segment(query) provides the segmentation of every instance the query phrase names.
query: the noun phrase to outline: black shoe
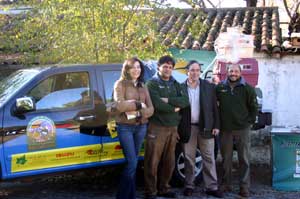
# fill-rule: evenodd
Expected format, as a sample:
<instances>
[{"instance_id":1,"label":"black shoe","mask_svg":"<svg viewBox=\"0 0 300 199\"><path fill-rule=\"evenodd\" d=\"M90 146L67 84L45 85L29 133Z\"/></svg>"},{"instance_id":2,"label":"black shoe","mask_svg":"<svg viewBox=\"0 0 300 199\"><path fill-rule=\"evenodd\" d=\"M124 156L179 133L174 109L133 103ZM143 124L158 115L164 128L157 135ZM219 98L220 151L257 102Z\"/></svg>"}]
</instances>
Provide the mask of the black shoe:
<instances>
[{"instance_id":1,"label":"black shoe","mask_svg":"<svg viewBox=\"0 0 300 199\"><path fill-rule=\"evenodd\" d=\"M250 195L249 189L248 188L240 187L240 190L239 195L245 198L248 198Z\"/></svg>"},{"instance_id":2,"label":"black shoe","mask_svg":"<svg viewBox=\"0 0 300 199\"><path fill-rule=\"evenodd\" d=\"M174 192L170 192L172 191L164 193L156 194L160 197L171 198L177 198L177 194Z\"/></svg>"},{"instance_id":3,"label":"black shoe","mask_svg":"<svg viewBox=\"0 0 300 199\"><path fill-rule=\"evenodd\" d=\"M232 186L230 185L221 185L220 187L220 191L224 193L227 192L232 192Z\"/></svg>"},{"instance_id":4,"label":"black shoe","mask_svg":"<svg viewBox=\"0 0 300 199\"><path fill-rule=\"evenodd\" d=\"M185 196L192 196L193 193L193 189L191 188L185 188L183 194Z\"/></svg>"},{"instance_id":5,"label":"black shoe","mask_svg":"<svg viewBox=\"0 0 300 199\"><path fill-rule=\"evenodd\" d=\"M149 196L145 196L144 199L154 199L158 198L154 195L147 195Z\"/></svg>"},{"instance_id":6,"label":"black shoe","mask_svg":"<svg viewBox=\"0 0 300 199\"><path fill-rule=\"evenodd\" d=\"M219 198L223 198L224 196L223 192L218 189L216 190L206 190L206 194L212 196Z\"/></svg>"}]
</instances>

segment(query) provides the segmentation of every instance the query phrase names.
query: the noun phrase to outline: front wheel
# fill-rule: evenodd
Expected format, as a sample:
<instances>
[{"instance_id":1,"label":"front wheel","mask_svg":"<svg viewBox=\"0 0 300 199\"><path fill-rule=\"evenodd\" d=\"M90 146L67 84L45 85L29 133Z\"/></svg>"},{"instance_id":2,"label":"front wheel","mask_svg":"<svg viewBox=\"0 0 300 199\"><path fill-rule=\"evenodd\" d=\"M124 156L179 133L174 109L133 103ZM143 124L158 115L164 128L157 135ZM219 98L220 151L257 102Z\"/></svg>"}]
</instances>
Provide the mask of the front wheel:
<instances>
[{"instance_id":1,"label":"front wheel","mask_svg":"<svg viewBox=\"0 0 300 199\"><path fill-rule=\"evenodd\" d=\"M182 149L183 148L179 145L177 145L176 150L176 155L175 160L176 160L174 173L173 177L173 181L175 181L178 185L178 183L182 185L184 182L185 178L184 169L185 171L184 156ZM199 183L202 179L202 171L203 167L202 162L203 160L199 149L197 148L196 152L195 167L195 183Z\"/></svg>"}]
</instances>

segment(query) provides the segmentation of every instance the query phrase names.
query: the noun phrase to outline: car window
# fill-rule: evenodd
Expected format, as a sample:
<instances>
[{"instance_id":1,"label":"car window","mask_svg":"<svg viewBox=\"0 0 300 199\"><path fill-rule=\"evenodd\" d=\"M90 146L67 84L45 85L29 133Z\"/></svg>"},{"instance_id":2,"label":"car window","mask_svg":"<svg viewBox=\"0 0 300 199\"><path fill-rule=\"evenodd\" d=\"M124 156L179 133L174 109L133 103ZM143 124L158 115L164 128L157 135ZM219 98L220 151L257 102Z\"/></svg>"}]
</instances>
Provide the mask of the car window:
<instances>
[{"instance_id":1,"label":"car window","mask_svg":"<svg viewBox=\"0 0 300 199\"><path fill-rule=\"evenodd\" d=\"M114 84L120 77L120 71L103 71L103 77L105 93L106 102L110 102L112 101L113 91Z\"/></svg>"},{"instance_id":2,"label":"car window","mask_svg":"<svg viewBox=\"0 0 300 199\"><path fill-rule=\"evenodd\" d=\"M75 72L73 73L65 73L51 76L41 82L35 87L30 91L28 92L27 96L30 96L34 98L36 103L36 110L53 109L57 109L68 108L86 105L91 104L92 100L90 91L89 76L87 72Z\"/></svg>"},{"instance_id":3,"label":"car window","mask_svg":"<svg viewBox=\"0 0 300 199\"><path fill-rule=\"evenodd\" d=\"M15 72L7 77L0 81L0 106L10 99L10 97L14 95L17 91L25 85L41 72L40 70L30 69L27 69L23 70L19 70Z\"/></svg>"}]
</instances>

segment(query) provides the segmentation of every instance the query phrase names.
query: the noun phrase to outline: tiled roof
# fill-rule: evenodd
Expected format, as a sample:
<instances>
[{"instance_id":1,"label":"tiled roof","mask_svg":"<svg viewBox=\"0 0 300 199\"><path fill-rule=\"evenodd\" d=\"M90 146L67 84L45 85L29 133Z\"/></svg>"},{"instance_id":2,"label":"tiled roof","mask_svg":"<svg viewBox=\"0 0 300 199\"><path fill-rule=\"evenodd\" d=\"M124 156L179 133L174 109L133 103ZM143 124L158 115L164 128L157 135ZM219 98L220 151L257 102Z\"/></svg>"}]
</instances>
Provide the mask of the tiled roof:
<instances>
[{"instance_id":1,"label":"tiled roof","mask_svg":"<svg viewBox=\"0 0 300 199\"><path fill-rule=\"evenodd\" d=\"M255 51L265 51L269 53L276 53L281 52L281 34L279 24L279 15L277 7L249 7L247 8L226 8L210 9L188 10L184 10L184 12L170 12L159 20L158 25L158 30L164 45L171 47L186 49L203 50L207 50L211 51L214 50L214 42L220 32L226 32L227 27L241 26L243 34L250 34L254 36ZM202 28L193 24L200 22L203 23Z\"/></svg>"}]
</instances>

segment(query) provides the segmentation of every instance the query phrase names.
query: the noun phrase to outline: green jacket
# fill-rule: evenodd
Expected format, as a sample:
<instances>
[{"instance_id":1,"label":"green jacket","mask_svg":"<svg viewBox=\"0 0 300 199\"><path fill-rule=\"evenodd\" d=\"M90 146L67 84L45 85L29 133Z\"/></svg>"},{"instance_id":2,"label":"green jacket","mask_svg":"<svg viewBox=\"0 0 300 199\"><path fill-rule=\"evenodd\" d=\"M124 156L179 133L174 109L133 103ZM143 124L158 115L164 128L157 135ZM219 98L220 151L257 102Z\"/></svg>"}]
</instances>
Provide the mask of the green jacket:
<instances>
[{"instance_id":1,"label":"green jacket","mask_svg":"<svg viewBox=\"0 0 300 199\"><path fill-rule=\"evenodd\" d=\"M158 74L157 74L149 80L146 84L149 91L150 95L154 108L154 113L150 119L150 121L158 125L165 126L178 126L181 117L178 112L175 112L175 107L184 108L189 105L189 101L187 96L183 92L180 84L172 77L167 81L162 80ZM168 103L163 102L160 98L168 98Z\"/></svg>"},{"instance_id":2,"label":"green jacket","mask_svg":"<svg viewBox=\"0 0 300 199\"><path fill-rule=\"evenodd\" d=\"M220 115L221 125L221 130L225 131L238 130L244 129L248 127L255 122L258 111L258 106L257 102L256 95L254 88L245 82L246 81L241 77L240 83L231 90L227 80L221 82L216 88L217 97L219 104Z\"/></svg>"}]
</instances>

